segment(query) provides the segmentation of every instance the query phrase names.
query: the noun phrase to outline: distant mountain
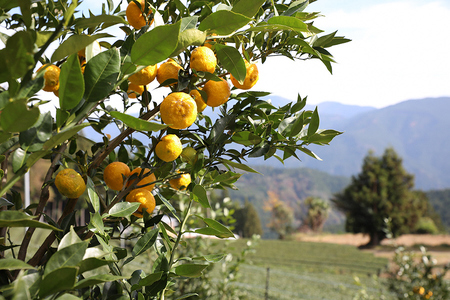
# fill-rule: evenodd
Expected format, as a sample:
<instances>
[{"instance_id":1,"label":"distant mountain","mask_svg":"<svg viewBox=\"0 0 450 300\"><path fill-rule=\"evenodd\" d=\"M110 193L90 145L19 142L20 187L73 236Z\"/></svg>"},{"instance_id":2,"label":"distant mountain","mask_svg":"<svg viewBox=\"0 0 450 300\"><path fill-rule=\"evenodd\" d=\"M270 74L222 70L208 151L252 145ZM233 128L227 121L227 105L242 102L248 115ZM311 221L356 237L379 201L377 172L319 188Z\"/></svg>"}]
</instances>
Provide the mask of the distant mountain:
<instances>
[{"instance_id":1,"label":"distant mountain","mask_svg":"<svg viewBox=\"0 0 450 300\"><path fill-rule=\"evenodd\" d=\"M404 166L408 172L415 175L416 188L427 190L432 189L450 188L450 161L448 157L450 146L450 119L448 115L450 108L450 97L442 97L405 101L398 104L380 109L369 109L356 113L353 106L349 110L350 118L335 119L330 122L325 121L327 117L319 103L319 113L321 117L321 128L330 128L345 132L333 140L329 146L310 146L312 150L321 157L324 161L317 161L306 156L301 156L303 163L291 158L286 165L292 167L297 167L301 166L320 170L335 175L349 176L359 174L363 158L367 155L369 150L373 150L376 155L382 155L385 148L392 147L403 159ZM337 115L346 115L344 106L342 106ZM264 162L255 160L250 163L262 163ZM273 160L268 164L278 164Z\"/></svg>"}]
</instances>

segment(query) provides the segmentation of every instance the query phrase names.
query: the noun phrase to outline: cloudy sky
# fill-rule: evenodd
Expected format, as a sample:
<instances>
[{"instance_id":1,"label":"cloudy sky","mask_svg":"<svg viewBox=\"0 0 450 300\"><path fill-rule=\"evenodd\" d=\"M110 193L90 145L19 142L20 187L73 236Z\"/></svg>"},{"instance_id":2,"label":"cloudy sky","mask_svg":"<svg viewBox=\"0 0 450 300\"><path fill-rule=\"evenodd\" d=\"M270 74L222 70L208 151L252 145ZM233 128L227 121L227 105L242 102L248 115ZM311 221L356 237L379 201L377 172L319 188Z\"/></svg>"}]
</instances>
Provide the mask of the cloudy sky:
<instances>
[{"instance_id":1,"label":"cloudy sky","mask_svg":"<svg viewBox=\"0 0 450 300\"><path fill-rule=\"evenodd\" d=\"M275 94L290 99L295 99L297 94L308 95L309 102L315 104L326 101L331 101L366 106L385 107L405 100L429 97L450 96L450 60L448 56L450 52L450 1L436 0L425 1L407 0L320 0L308 6L307 11L319 11L325 16L315 21L315 25L328 33L337 30L339 35L352 39L352 42L329 48L338 63L333 65L333 76L329 73L320 61L294 62L283 58L271 60L260 67L260 81L257 87L265 87ZM280 76L270 76L277 73Z\"/></svg>"}]
</instances>

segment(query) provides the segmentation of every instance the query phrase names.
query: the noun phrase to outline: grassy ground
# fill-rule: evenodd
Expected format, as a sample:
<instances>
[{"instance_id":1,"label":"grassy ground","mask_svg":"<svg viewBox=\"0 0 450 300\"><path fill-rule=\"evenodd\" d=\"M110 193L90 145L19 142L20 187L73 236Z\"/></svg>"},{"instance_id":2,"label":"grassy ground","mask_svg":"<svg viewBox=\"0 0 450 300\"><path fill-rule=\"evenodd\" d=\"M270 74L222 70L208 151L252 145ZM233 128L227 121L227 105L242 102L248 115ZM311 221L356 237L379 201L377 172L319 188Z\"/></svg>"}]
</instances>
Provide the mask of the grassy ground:
<instances>
[{"instance_id":1,"label":"grassy ground","mask_svg":"<svg viewBox=\"0 0 450 300\"><path fill-rule=\"evenodd\" d=\"M247 262L240 267L240 280L235 284L241 289L248 291L248 299L264 299L266 288L267 279L269 275L268 286L269 299L328 299L333 300L346 299L363 299L363 293L380 300L382 294L388 299L395 299L384 288L382 279L378 279L377 274L384 270L388 263L387 259L373 256L371 253L361 252L354 246L293 241L261 240L256 247L254 253L247 256ZM239 240L229 244L236 255L245 246L246 240Z\"/></svg>"}]
</instances>

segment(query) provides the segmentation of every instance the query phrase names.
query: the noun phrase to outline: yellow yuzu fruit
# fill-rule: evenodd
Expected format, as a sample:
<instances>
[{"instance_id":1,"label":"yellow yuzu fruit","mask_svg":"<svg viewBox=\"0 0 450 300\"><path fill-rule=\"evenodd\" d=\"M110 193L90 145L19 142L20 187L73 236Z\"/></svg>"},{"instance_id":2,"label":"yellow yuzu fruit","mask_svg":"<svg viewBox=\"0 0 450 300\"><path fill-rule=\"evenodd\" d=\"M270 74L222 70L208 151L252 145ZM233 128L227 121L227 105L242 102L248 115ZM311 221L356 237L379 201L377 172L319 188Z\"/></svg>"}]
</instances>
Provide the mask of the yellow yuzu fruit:
<instances>
[{"instance_id":1,"label":"yellow yuzu fruit","mask_svg":"<svg viewBox=\"0 0 450 300\"><path fill-rule=\"evenodd\" d=\"M147 85L155 79L157 72L157 65L155 64L156 65L151 65L146 67L135 73L128 78L129 82L130 82L137 85Z\"/></svg>"},{"instance_id":2,"label":"yellow yuzu fruit","mask_svg":"<svg viewBox=\"0 0 450 300\"><path fill-rule=\"evenodd\" d=\"M51 64L47 64L42 66L36 71L40 72L39 71L45 68L44 73L44 85L43 90L48 92L52 92L59 89L59 83L60 69L58 66Z\"/></svg>"},{"instance_id":3,"label":"yellow yuzu fruit","mask_svg":"<svg viewBox=\"0 0 450 300\"><path fill-rule=\"evenodd\" d=\"M129 83L127 93L129 98L137 98L138 94L141 95L144 91L144 86L142 85L138 85L133 83Z\"/></svg>"},{"instance_id":4,"label":"yellow yuzu fruit","mask_svg":"<svg viewBox=\"0 0 450 300\"><path fill-rule=\"evenodd\" d=\"M259 73L256 64L251 64L246 61L245 60L246 72L246 76L244 80L243 84L240 84L236 78L232 75L231 74L230 79L234 87L245 90L251 89L257 82L259 78Z\"/></svg>"},{"instance_id":5,"label":"yellow yuzu fruit","mask_svg":"<svg viewBox=\"0 0 450 300\"><path fill-rule=\"evenodd\" d=\"M146 190L152 191L155 185L156 177L151 171L150 169L145 168L144 171L142 179L136 184L136 187L141 188L148 189ZM137 174L138 177L141 174L142 168L138 167L136 168L129 173L130 178L133 174ZM134 179L132 179L127 182L127 186L130 186L137 178L137 177ZM146 184L152 183L153 181L153 184L147 185ZM142 186L145 185L147 186Z\"/></svg>"},{"instance_id":6,"label":"yellow yuzu fruit","mask_svg":"<svg viewBox=\"0 0 450 300\"><path fill-rule=\"evenodd\" d=\"M133 215L137 217L143 217L143 209L145 208L148 213L151 214L155 208L156 204L154 197L150 191L144 188L138 188L133 190L127 195L126 200L128 202L137 202L141 203L137 210Z\"/></svg>"},{"instance_id":7,"label":"yellow yuzu fruit","mask_svg":"<svg viewBox=\"0 0 450 300\"><path fill-rule=\"evenodd\" d=\"M86 189L86 185L81 175L73 169L68 168L59 172L56 176L55 180L55 184L59 192L63 195L69 198L77 198L81 196Z\"/></svg>"},{"instance_id":8,"label":"yellow yuzu fruit","mask_svg":"<svg viewBox=\"0 0 450 300\"><path fill-rule=\"evenodd\" d=\"M186 174L181 174L179 177L169 180L169 183L172 188L179 190L185 190L187 186L191 183L191 177L189 173L184 173Z\"/></svg>"},{"instance_id":9,"label":"yellow yuzu fruit","mask_svg":"<svg viewBox=\"0 0 450 300\"><path fill-rule=\"evenodd\" d=\"M168 95L162 102L160 108L161 120L171 128L176 129L183 129L188 127L193 124L196 119L197 115L197 107L196 103L192 97L188 94L181 92L175 92Z\"/></svg>"},{"instance_id":10,"label":"yellow yuzu fruit","mask_svg":"<svg viewBox=\"0 0 450 300\"><path fill-rule=\"evenodd\" d=\"M178 63L171 59L167 60L167 61L160 65L159 69L158 67L156 78L159 84L161 84L167 80L169 79L173 79L178 80L178 74L179 70L183 70L183 69ZM173 83L169 85L174 85L177 83Z\"/></svg>"},{"instance_id":11,"label":"yellow yuzu fruit","mask_svg":"<svg viewBox=\"0 0 450 300\"><path fill-rule=\"evenodd\" d=\"M130 169L129 168L125 163L121 162L112 162L105 168L103 174L103 178L105 183L109 188L113 190L118 191L122 190L122 188L124 184L123 176L128 177L129 177L130 173Z\"/></svg>"},{"instance_id":12,"label":"yellow yuzu fruit","mask_svg":"<svg viewBox=\"0 0 450 300\"><path fill-rule=\"evenodd\" d=\"M209 48L204 46L202 46L195 48L192 52L190 58L190 68L197 71L201 71L205 72L214 73L216 65L217 65L217 59L213 51Z\"/></svg>"},{"instance_id":13,"label":"yellow yuzu fruit","mask_svg":"<svg viewBox=\"0 0 450 300\"><path fill-rule=\"evenodd\" d=\"M142 28L142 27L146 25L146 21L143 12L145 8L145 0L139 0L139 2L141 6L141 8L140 8L132 1L130 1L127 7L126 12L126 18L129 24L138 30ZM151 11L151 9L149 9L149 11L148 15L150 15ZM152 19L151 24L153 21Z\"/></svg>"},{"instance_id":14,"label":"yellow yuzu fruit","mask_svg":"<svg viewBox=\"0 0 450 300\"><path fill-rule=\"evenodd\" d=\"M203 89L207 94L207 99L206 103L208 106L215 107L219 106L227 102L229 97L231 93L231 90L229 85L227 81L222 78L222 80L221 81L217 81L211 80L207 81L204 86Z\"/></svg>"},{"instance_id":15,"label":"yellow yuzu fruit","mask_svg":"<svg viewBox=\"0 0 450 300\"><path fill-rule=\"evenodd\" d=\"M169 134L160 139L155 148L155 154L162 160L166 162L170 162L173 161L178 158L182 151L182 145L180 140L177 135L171 134Z\"/></svg>"},{"instance_id":16,"label":"yellow yuzu fruit","mask_svg":"<svg viewBox=\"0 0 450 300\"><path fill-rule=\"evenodd\" d=\"M194 89L189 92L189 95L195 100L197 107L197 112L199 113L203 111L207 106L202 97L199 91Z\"/></svg>"}]
</instances>

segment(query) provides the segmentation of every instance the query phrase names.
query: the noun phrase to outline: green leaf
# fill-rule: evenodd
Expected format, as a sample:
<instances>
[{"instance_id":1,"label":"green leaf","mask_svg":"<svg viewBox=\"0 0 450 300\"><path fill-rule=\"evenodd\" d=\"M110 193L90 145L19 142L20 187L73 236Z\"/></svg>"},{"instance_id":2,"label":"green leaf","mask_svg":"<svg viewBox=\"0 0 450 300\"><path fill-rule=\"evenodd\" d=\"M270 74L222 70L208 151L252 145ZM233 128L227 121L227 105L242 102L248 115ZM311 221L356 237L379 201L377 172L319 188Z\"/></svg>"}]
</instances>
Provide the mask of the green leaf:
<instances>
[{"instance_id":1,"label":"green leaf","mask_svg":"<svg viewBox=\"0 0 450 300\"><path fill-rule=\"evenodd\" d=\"M60 75L59 79L60 83L59 94L59 98L60 108L64 110L68 110L76 107L83 97L85 88L83 75L81 69L80 63L77 54L72 54L62 66Z\"/></svg>"},{"instance_id":2,"label":"green leaf","mask_svg":"<svg viewBox=\"0 0 450 300\"><path fill-rule=\"evenodd\" d=\"M35 124L39 117L40 113L39 108L36 106L30 108L27 104L27 99L18 99L14 100L10 100L10 101L3 110L0 120L0 125L4 132L21 132L26 130Z\"/></svg>"},{"instance_id":3,"label":"green leaf","mask_svg":"<svg viewBox=\"0 0 450 300\"><path fill-rule=\"evenodd\" d=\"M193 199L194 200L200 203L203 207L207 208L211 208L207 195L206 191L203 186L199 185L195 185L192 191L191 196Z\"/></svg>"},{"instance_id":4,"label":"green leaf","mask_svg":"<svg viewBox=\"0 0 450 300\"><path fill-rule=\"evenodd\" d=\"M198 294L196 293L186 293L188 294L184 294L181 296L176 298L175 300L187 299L188 298L198 296Z\"/></svg>"},{"instance_id":5,"label":"green leaf","mask_svg":"<svg viewBox=\"0 0 450 300\"><path fill-rule=\"evenodd\" d=\"M195 230L196 233L208 235L213 235L220 238L234 238L234 234L226 227L218 222L212 219L206 218L202 218L202 220L206 223L208 227Z\"/></svg>"},{"instance_id":6,"label":"green leaf","mask_svg":"<svg viewBox=\"0 0 450 300\"><path fill-rule=\"evenodd\" d=\"M274 16L268 20L268 24L273 25L279 25L286 26L290 28L295 31L304 32L309 32L309 30L307 24L306 24L300 20L294 17L284 16Z\"/></svg>"},{"instance_id":7,"label":"green leaf","mask_svg":"<svg viewBox=\"0 0 450 300\"><path fill-rule=\"evenodd\" d=\"M232 9L233 12L252 18L261 8L261 6L267 1L265 0L241 0L235 4L234 5Z\"/></svg>"},{"instance_id":8,"label":"green leaf","mask_svg":"<svg viewBox=\"0 0 450 300\"><path fill-rule=\"evenodd\" d=\"M229 46L219 44L215 44L215 48L218 59L225 69L228 71L242 84L246 76L246 68L244 60L239 52L236 48Z\"/></svg>"},{"instance_id":9,"label":"green leaf","mask_svg":"<svg viewBox=\"0 0 450 300\"><path fill-rule=\"evenodd\" d=\"M88 226L89 229L94 232L98 232L98 233L102 234L106 233L103 231L105 230L104 225L102 218L99 213L100 212L95 212L94 214L90 213L90 222Z\"/></svg>"},{"instance_id":10,"label":"green leaf","mask_svg":"<svg viewBox=\"0 0 450 300\"><path fill-rule=\"evenodd\" d=\"M19 136L19 142L22 148L27 151L32 151L30 152L41 150L44 143L46 141L52 136L53 124L53 120L50 112L40 115L37 122L34 125L34 126L25 131L21 132Z\"/></svg>"},{"instance_id":11,"label":"green leaf","mask_svg":"<svg viewBox=\"0 0 450 300\"><path fill-rule=\"evenodd\" d=\"M235 173L230 171L228 171L224 173L219 175L214 178L213 183L224 183L231 184L237 181L242 175L242 174Z\"/></svg>"},{"instance_id":12,"label":"green leaf","mask_svg":"<svg viewBox=\"0 0 450 300\"><path fill-rule=\"evenodd\" d=\"M209 262L214 263L220 262L223 258L227 256L227 254L212 254L208 255L204 255L199 257L194 257L193 260L197 260L200 259L205 260Z\"/></svg>"},{"instance_id":13,"label":"green leaf","mask_svg":"<svg viewBox=\"0 0 450 300\"><path fill-rule=\"evenodd\" d=\"M248 172L260 174L260 173L248 166L243 164L227 160L223 160L222 158L221 163L222 163L226 165L230 166L234 168L240 169Z\"/></svg>"},{"instance_id":14,"label":"green leaf","mask_svg":"<svg viewBox=\"0 0 450 300\"><path fill-rule=\"evenodd\" d=\"M202 271L209 265L203 264L185 264L175 267L175 273L180 276L189 277L198 277L202 275Z\"/></svg>"},{"instance_id":15,"label":"green leaf","mask_svg":"<svg viewBox=\"0 0 450 300\"><path fill-rule=\"evenodd\" d=\"M287 10L282 13L283 16L292 16L292 15L302 11L309 5L309 0L297 0L299 1L295 1L290 4Z\"/></svg>"},{"instance_id":16,"label":"green leaf","mask_svg":"<svg viewBox=\"0 0 450 300\"><path fill-rule=\"evenodd\" d=\"M0 227L31 227L47 229L61 231L61 230L51 225L34 220L34 216L30 216L20 211L0 211Z\"/></svg>"},{"instance_id":17,"label":"green leaf","mask_svg":"<svg viewBox=\"0 0 450 300\"><path fill-rule=\"evenodd\" d=\"M23 261L18 259L10 258L2 258L4 259L0 259L0 270L9 270L30 269L35 269L33 266L29 265Z\"/></svg>"},{"instance_id":18,"label":"green leaf","mask_svg":"<svg viewBox=\"0 0 450 300\"><path fill-rule=\"evenodd\" d=\"M95 185L94 183L90 177L87 177L87 181L88 197L94 209L94 212L99 212L100 208L100 204L99 197L96 192L95 189Z\"/></svg>"},{"instance_id":19,"label":"green leaf","mask_svg":"<svg viewBox=\"0 0 450 300\"><path fill-rule=\"evenodd\" d=\"M129 216L133 213L139 208L140 204L139 202L130 203L128 202L120 202L116 204L110 209L110 210L108 214L111 216L116 217L125 217Z\"/></svg>"},{"instance_id":20,"label":"green leaf","mask_svg":"<svg viewBox=\"0 0 450 300\"><path fill-rule=\"evenodd\" d=\"M313 136L311 135L315 134L319 127L319 123L320 121L318 112L317 107L316 107L311 117L310 122L308 128L308 136Z\"/></svg>"},{"instance_id":21,"label":"green leaf","mask_svg":"<svg viewBox=\"0 0 450 300\"><path fill-rule=\"evenodd\" d=\"M180 218L178 216L176 212L176 210L164 196L159 193L157 193L158 197L169 210L176 219L180 222Z\"/></svg>"},{"instance_id":22,"label":"green leaf","mask_svg":"<svg viewBox=\"0 0 450 300\"><path fill-rule=\"evenodd\" d=\"M164 25L155 27L154 29L144 34L136 40L131 50L131 57L133 62L138 65L154 65L168 58L173 53L177 46L178 42L178 36L180 32L181 21L171 25Z\"/></svg>"},{"instance_id":23,"label":"green leaf","mask_svg":"<svg viewBox=\"0 0 450 300\"><path fill-rule=\"evenodd\" d=\"M103 259L101 258L94 257L90 257L83 260L78 264L79 268L79 274L81 274L87 271L89 271L100 267L106 265L110 264L113 261Z\"/></svg>"},{"instance_id":24,"label":"green leaf","mask_svg":"<svg viewBox=\"0 0 450 300\"><path fill-rule=\"evenodd\" d=\"M75 284L74 289L82 289L91 286L107 282L118 280L126 279L127 277L123 276L119 276L108 274L98 274L100 275L95 275L81 280Z\"/></svg>"},{"instance_id":25,"label":"green leaf","mask_svg":"<svg viewBox=\"0 0 450 300\"><path fill-rule=\"evenodd\" d=\"M145 234L138 240L133 248L132 253L133 257L135 257L141 254L147 250L151 247L152 247L155 242L158 235L159 229L160 228L156 227L155 228Z\"/></svg>"},{"instance_id":26,"label":"green leaf","mask_svg":"<svg viewBox=\"0 0 450 300\"><path fill-rule=\"evenodd\" d=\"M221 10L213 13L207 16L200 24L198 28L203 31L215 32L219 35L230 35L235 31L241 28L250 22L251 18L232 11L225 10Z\"/></svg>"},{"instance_id":27,"label":"green leaf","mask_svg":"<svg viewBox=\"0 0 450 300\"><path fill-rule=\"evenodd\" d=\"M48 275L53 271L60 268L64 267L73 266L77 266L82 260L88 246L89 241L83 241L67 246L53 254L48 261L46 267L44 271L44 276Z\"/></svg>"},{"instance_id":28,"label":"green leaf","mask_svg":"<svg viewBox=\"0 0 450 300\"><path fill-rule=\"evenodd\" d=\"M81 28L86 28L95 27L103 23L107 23L109 26L122 23L126 25L126 21L121 16L111 15L101 14L103 15L91 16L88 18L80 18L78 19L74 22L76 27Z\"/></svg>"},{"instance_id":29,"label":"green leaf","mask_svg":"<svg viewBox=\"0 0 450 300\"><path fill-rule=\"evenodd\" d=\"M322 159L313 152L310 150L306 148L302 147L300 148L299 149L299 150L308 155L320 161L322 161Z\"/></svg>"},{"instance_id":30,"label":"green leaf","mask_svg":"<svg viewBox=\"0 0 450 300\"><path fill-rule=\"evenodd\" d=\"M118 48L113 48L100 53L90 59L86 65L84 74L85 86L84 98L89 102L94 102L106 98L115 87L117 82L120 70L120 56Z\"/></svg>"},{"instance_id":31,"label":"green leaf","mask_svg":"<svg viewBox=\"0 0 450 300\"><path fill-rule=\"evenodd\" d=\"M73 244L82 242L82 241L79 237L74 230L73 226L71 226L69 231L61 240L58 246L58 251L62 250L64 248L69 246Z\"/></svg>"},{"instance_id":32,"label":"green leaf","mask_svg":"<svg viewBox=\"0 0 450 300\"><path fill-rule=\"evenodd\" d=\"M19 31L12 36L8 39L6 44L5 51L2 55L4 55L5 62L7 67L7 74L11 79L15 79L23 77L34 65L34 59L32 54L33 52L34 42L31 36L31 33L27 31Z\"/></svg>"},{"instance_id":33,"label":"green leaf","mask_svg":"<svg viewBox=\"0 0 450 300\"><path fill-rule=\"evenodd\" d=\"M139 284L135 284L131 287L131 291L133 291L141 288L145 286L149 286L156 282L156 281L160 280L164 272L160 271L159 271L146 276L146 277L139 279L141 280L137 283Z\"/></svg>"},{"instance_id":34,"label":"green leaf","mask_svg":"<svg viewBox=\"0 0 450 300\"><path fill-rule=\"evenodd\" d=\"M17 279L8 287L12 287L12 291L11 292L13 297L10 299L15 300L32 300L30 288L31 282L27 279L28 275L25 275L25 271L21 270L19 273ZM5 299L2 296L2 300Z\"/></svg>"},{"instance_id":35,"label":"green leaf","mask_svg":"<svg viewBox=\"0 0 450 300\"><path fill-rule=\"evenodd\" d=\"M70 127L61 131L45 142L43 146L43 150L50 150L57 146L58 146L78 133L79 131L88 126L90 126L90 123L81 123L83 124L76 125L72 127Z\"/></svg>"},{"instance_id":36,"label":"green leaf","mask_svg":"<svg viewBox=\"0 0 450 300\"><path fill-rule=\"evenodd\" d=\"M39 296L43 298L48 295L55 294L60 291L72 289L75 284L78 271L78 267L69 267L65 267L59 268L44 276L42 280L40 285Z\"/></svg>"},{"instance_id":37,"label":"green leaf","mask_svg":"<svg viewBox=\"0 0 450 300\"><path fill-rule=\"evenodd\" d=\"M72 35L59 46L54 52L52 56L51 61L52 62L58 61L66 57L76 53L95 41L100 38L109 37L111 35L104 33L93 35L90 36L86 35Z\"/></svg>"},{"instance_id":38,"label":"green leaf","mask_svg":"<svg viewBox=\"0 0 450 300\"><path fill-rule=\"evenodd\" d=\"M245 146L256 145L260 143L261 142L261 138L258 136L248 131L240 131L242 132L237 132L232 136L232 140L237 143Z\"/></svg>"},{"instance_id":39,"label":"green leaf","mask_svg":"<svg viewBox=\"0 0 450 300\"><path fill-rule=\"evenodd\" d=\"M82 298L77 297L71 294L64 294L59 297L55 299L59 300L82 300Z\"/></svg>"},{"instance_id":40,"label":"green leaf","mask_svg":"<svg viewBox=\"0 0 450 300\"><path fill-rule=\"evenodd\" d=\"M78 0L74 0L66 10L64 13L64 21L65 19L64 25L65 27L68 26L69 22L70 22L73 15L77 6L78 6Z\"/></svg>"},{"instance_id":41,"label":"green leaf","mask_svg":"<svg viewBox=\"0 0 450 300\"><path fill-rule=\"evenodd\" d=\"M15 150L12 156L12 160L13 172L15 173L24 165L26 160L28 156L26 152L23 149L19 148Z\"/></svg>"},{"instance_id":42,"label":"green leaf","mask_svg":"<svg viewBox=\"0 0 450 300\"><path fill-rule=\"evenodd\" d=\"M149 122L145 120L137 118L127 114L116 111L111 111L109 114L113 117L120 120L129 127L139 131L159 131L168 127L165 125Z\"/></svg>"}]
</instances>

